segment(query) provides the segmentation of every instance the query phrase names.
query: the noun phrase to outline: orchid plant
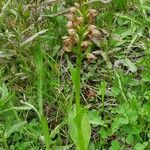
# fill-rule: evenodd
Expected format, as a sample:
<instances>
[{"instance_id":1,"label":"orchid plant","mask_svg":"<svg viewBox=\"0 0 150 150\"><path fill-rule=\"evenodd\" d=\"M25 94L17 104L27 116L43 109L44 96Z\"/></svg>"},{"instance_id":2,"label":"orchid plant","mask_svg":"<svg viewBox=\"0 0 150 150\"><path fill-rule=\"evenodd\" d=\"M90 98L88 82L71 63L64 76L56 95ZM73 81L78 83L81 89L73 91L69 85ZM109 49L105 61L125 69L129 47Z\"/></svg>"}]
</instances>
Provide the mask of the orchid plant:
<instances>
[{"instance_id":1,"label":"orchid plant","mask_svg":"<svg viewBox=\"0 0 150 150\"><path fill-rule=\"evenodd\" d=\"M70 8L68 14L66 15L68 19L67 25L68 35L68 36L63 37L63 41L64 45L63 49L68 53L72 53L76 55L76 64L75 68L70 61L68 61L75 93L75 107L73 107L70 111L68 115L68 122L70 130L70 135L75 144L77 150L87 150L88 148L89 143L91 135L91 129L89 121L86 113L87 111L87 107L81 107L81 96L80 98L81 88L80 77L81 73L82 61L86 57L88 61L89 62L93 61L96 57L91 53L91 47L93 40L97 40L100 38L101 34L100 32L94 24L95 18L97 16L97 12L95 9L91 9L89 5L89 1L87 0L78 0L78 3L75 3L73 7Z\"/></svg>"}]
</instances>

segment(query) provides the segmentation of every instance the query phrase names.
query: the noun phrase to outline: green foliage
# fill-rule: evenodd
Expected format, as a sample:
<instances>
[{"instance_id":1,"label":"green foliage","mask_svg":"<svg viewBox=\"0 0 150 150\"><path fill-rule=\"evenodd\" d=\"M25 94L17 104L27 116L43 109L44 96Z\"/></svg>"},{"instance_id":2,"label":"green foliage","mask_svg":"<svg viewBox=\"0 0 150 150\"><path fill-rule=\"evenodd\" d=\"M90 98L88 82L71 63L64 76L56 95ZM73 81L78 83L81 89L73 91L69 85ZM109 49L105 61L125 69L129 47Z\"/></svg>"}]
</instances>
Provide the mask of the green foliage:
<instances>
[{"instance_id":1,"label":"green foliage","mask_svg":"<svg viewBox=\"0 0 150 150\"><path fill-rule=\"evenodd\" d=\"M81 65L80 72L75 65L76 58L73 54L69 54L66 59L63 49L62 37L67 34L66 29L67 18L65 16L68 8L74 4L75 0L63 0L49 1L45 0L39 1L22 0L18 1L10 0L1 0L0 3L0 149L13 150L24 150L28 149L35 150L39 149L64 150L73 150L77 149L82 150L94 150L99 149L122 150L126 149L141 150L150 150L150 55L150 47L149 32L150 21L149 17L150 11L149 0L113 0L104 4L104 1L91 0L89 7L98 10L98 14L95 23L101 33L101 38L91 45L91 53L95 55L97 59L90 63L84 59L80 60ZM76 88L80 96L80 109L77 111L73 104L74 102ZM75 76L80 73L80 80Z\"/></svg>"},{"instance_id":2,"label":"green foliage","mask_svg":"<svg viewBox=\"0 0 150 150\"><path fill-rule=\"evenodd\" d=\"M49 131L47 121L43 115L41 118L41 124L44 136L45 140L46 149L49 150L51 142L50 135L49 136Z\"/></svg>"},{"instance_id":3,"label":"green foliage","mask_svg":"<svg viewBox=\"0 0 150 150\"><path fill-rule=\"evenodd\" d=\"M86 150L88 147L90 139L91 133L91 129L89 121L87 117L86 111L87 113L87 108L82 108L79 113L76 114L76 110L74 109L73 111L71 110L68 115L69 115L68 118L69 125L70 129L69 128L70 135L76 146L77 150Z\"/></svg>"}]
</instances>

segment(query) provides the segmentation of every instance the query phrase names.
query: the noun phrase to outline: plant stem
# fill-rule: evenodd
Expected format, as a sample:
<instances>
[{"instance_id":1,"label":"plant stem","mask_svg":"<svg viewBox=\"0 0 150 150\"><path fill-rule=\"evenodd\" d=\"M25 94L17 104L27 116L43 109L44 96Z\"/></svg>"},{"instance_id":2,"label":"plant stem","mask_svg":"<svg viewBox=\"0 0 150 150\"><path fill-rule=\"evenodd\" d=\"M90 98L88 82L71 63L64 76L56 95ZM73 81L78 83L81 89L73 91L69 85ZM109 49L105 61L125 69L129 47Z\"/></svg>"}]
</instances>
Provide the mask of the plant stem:
<instances>
[{"instance_id":1,"label":"plant stem","mask_svg":"<svg viewBox=\"0 0 150 150\"><path fill-rule=\"evenodd\" d=\"M76 106L77 114L80 110L80 106L81 108L80 103L80 73L81 69L82 57L81 56L77 56L76 67L76 77L75 88L75 92Z\"/></svg>"},{"instance_id":2,"label":"plant stem","mask_svg":"<svg viewBox=\"0 0 150 150\"><path fill-rule=\"evenodd\" d=\"M81 86L80 87L81 82L80 79L81 81L81 76L80 72L81 70L82 60L81 49L79 45L80 45L80 41L77 47L78 55L77 54L76 67L76 77L74 78L76 78L75 82L76 80L75 85L75 92L76 108L76 114L78 114L81 108L80 100ZM78 132L79 144L79 150L84 150L84 145L82 131L82 124L81 126L82 120L79 125L77 127Z\"/></svg>"},{"instance_id":3,"label":"plant stem","mask_svg":"<svg viewBox=\"0 0 150 150\"><path fill-rule=\"evenodd\" d=\"M80 101L81 85L80 87L81 80L80 82L81 78L80 80L81 76L80 78L81 75L80 75L82 60L82 55L78 54L80 55L77 55L76 66L76 78L75 87L75 91L76 107L76 114L78 114L81 108ZM84 146L82 131L82 122L78 125L77 129L78 127L78 131L79 145L79 150L83 150L85 149ZM81 50L79 46L78 49L79 54Z\"/></svg>"},{"instance_id":4,"label":"plant stem","mask_svg":"<svg viewBox=\"0 0 150 150\"><path fill-rule=\"evenodd\" d=\"M79 113L80 109L81 109L80 100L80 94L81 90L80 81L80 74L82 61L82 57L81 56L77 56L76 69L76 76L75 91L76 105L76 114ZM82 127L81 123L82 125L82 119L81 122L77 128L78 128L78 132L79 144L80 149L78 150L84 150L84 145L82 131Z\"/></svg>"}]
</instances>

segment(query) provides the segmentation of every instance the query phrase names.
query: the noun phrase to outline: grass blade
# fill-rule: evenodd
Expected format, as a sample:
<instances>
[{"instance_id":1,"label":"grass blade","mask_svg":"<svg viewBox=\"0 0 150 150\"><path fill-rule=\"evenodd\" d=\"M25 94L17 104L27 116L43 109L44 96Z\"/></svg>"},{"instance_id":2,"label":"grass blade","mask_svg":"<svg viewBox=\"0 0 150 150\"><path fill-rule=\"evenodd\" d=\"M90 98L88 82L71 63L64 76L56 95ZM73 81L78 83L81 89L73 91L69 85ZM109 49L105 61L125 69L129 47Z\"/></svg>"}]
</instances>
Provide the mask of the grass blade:
<instances>
[{"instance_id":1,"label":"grass blade","mask_svg":"<svg viewBox=\"0 0 150 150\"><path fill-rule=\"evenodd\" d=\"M51 141L50 138L49 130L47 121L45 117L43 115L41 118L41 124L44 136L45 140L46 150L49 150L50 148Z\"/></svg>"},{"instance_id":2,"label":"grass blade","mask_svg":"<svg viewBox=\"0 0 150 150\"><path fill-rule=\"evenodd\" d=\"M21 46L23 46L29 43L30 42L31 42L35 39L40 35L45 33L49 30L45 29L43 30L42 30L32 36L27 39L22 43L21 42Z\"/></svg>"},{"instance_id":3,"label":"grass blade","mask_svg":"<svg viewBox=\"0 0 150 150\"><path fill-rule=\"evenodd\" d=\"M44 115L43 114L43 81L44 83L43 78L44 73L43 64L43 54L40 46L40 42L39 44L38 41L37 42L34 49L35 57L36 70L37 80L37 94L38 98L39 112L40 116Z\"/></svg>"}]
</instances>

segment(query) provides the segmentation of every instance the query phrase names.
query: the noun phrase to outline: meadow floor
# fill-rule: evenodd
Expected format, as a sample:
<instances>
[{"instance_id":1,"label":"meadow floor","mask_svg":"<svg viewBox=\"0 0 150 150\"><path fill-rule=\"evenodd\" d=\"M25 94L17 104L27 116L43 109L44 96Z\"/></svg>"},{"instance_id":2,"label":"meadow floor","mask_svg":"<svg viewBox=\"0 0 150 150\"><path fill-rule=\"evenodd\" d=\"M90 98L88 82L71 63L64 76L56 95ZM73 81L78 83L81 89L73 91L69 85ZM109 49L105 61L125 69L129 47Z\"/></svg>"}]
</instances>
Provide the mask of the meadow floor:
<instances>
[{"instance_id":1,"label":"meadow floor","mask_svg":"<svg viewBox=\"0 0 150 150\"><path fill-rule=\"evenodd\" d=\"M150 150L150 0L91 0L86 3L80 0L0 0L0 150ZM72 27L73 18L67 15L70 11L77 16L78 22ZM94 30L89 29L89 24L95 24ZM94 20L88 17L91 12L93 16L96 11ZM78 10L74 10L74 2L79 2L75 6ZM87 41L84 41L85 36Z\"/></svg>"}]
</instances>

